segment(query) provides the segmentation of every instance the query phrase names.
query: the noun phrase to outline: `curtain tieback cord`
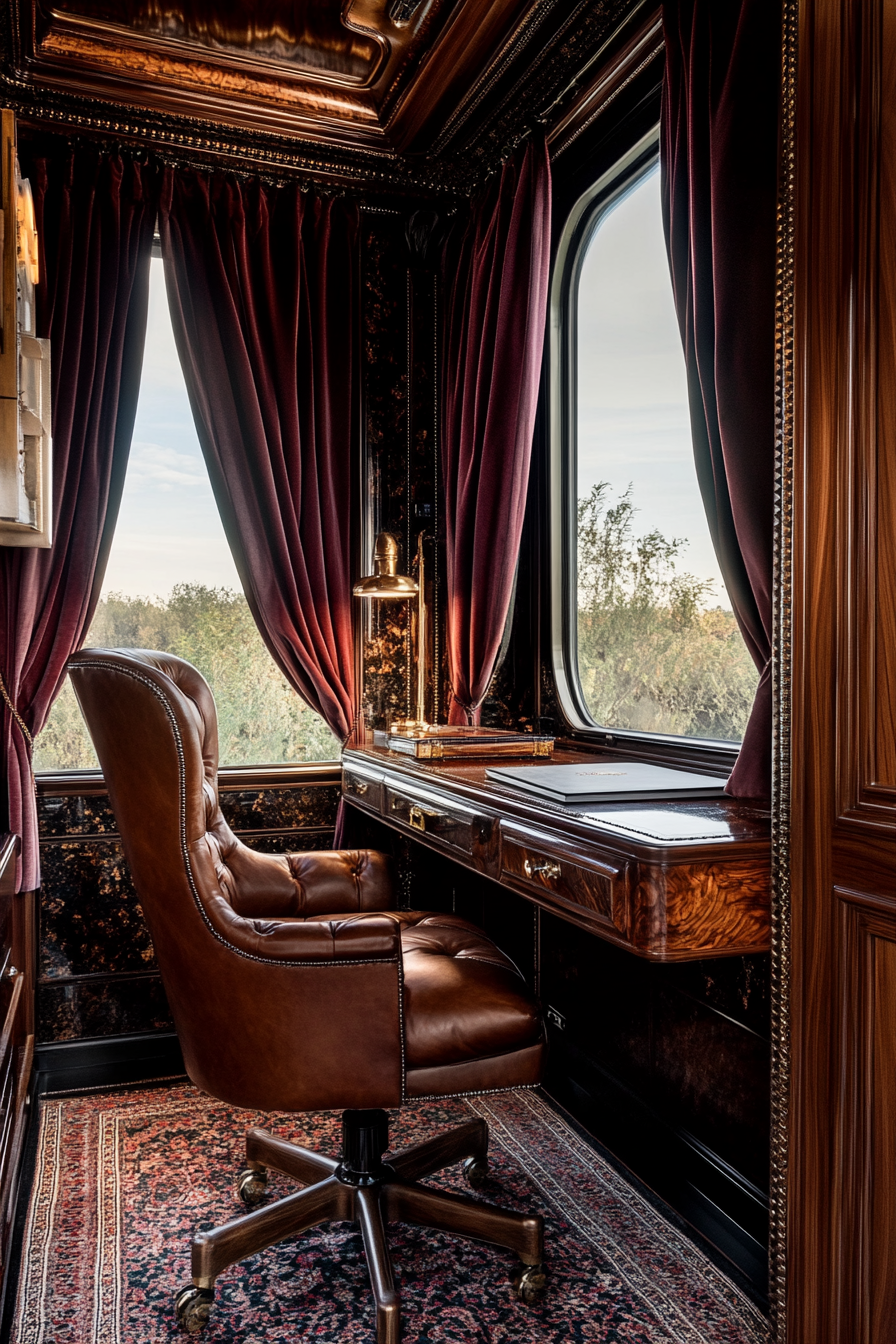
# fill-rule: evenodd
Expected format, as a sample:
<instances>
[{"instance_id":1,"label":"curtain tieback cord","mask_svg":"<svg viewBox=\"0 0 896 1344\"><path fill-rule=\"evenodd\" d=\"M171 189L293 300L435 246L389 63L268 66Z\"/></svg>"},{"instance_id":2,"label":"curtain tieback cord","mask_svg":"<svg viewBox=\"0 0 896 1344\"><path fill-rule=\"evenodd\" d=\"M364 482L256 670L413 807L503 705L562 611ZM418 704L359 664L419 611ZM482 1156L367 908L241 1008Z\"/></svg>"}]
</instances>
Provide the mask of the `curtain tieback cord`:
<instances>
[{"instance_id":1,"label":"curtain tieback cord","mask_svg":"<svg viewBox=\"0 0 896 1344\"><path fill-rule=\"evenodd\" d=\"M33 749L33 739L32 735L9 695L2 675L0 675L0 694L5 702L24 737L30 749Z\"/></svg>"}]
</instances>

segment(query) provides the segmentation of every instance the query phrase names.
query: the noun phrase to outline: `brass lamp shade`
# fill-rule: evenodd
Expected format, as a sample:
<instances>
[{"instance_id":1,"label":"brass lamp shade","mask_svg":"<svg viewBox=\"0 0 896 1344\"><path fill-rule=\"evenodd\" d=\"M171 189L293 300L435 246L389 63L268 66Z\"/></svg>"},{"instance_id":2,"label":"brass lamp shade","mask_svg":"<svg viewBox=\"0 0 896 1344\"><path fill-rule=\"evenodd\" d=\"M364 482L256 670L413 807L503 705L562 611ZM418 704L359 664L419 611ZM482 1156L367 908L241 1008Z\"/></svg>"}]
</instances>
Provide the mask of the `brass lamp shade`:
<instances>
[{"instance_id":1,"label":"brass lamp shade","mask_svg":"<svg viewBox=\"0 0 896 1344\"><path fill-rule=\"evenodd\" d=\"M376 598L407 598L418 594L418 583L409 577L397 574L398 544L394 536L383 531L376 538L374 554L374 573L359 580L353 587L353 595L358 596Z\"/></svg>"}]
</instances>

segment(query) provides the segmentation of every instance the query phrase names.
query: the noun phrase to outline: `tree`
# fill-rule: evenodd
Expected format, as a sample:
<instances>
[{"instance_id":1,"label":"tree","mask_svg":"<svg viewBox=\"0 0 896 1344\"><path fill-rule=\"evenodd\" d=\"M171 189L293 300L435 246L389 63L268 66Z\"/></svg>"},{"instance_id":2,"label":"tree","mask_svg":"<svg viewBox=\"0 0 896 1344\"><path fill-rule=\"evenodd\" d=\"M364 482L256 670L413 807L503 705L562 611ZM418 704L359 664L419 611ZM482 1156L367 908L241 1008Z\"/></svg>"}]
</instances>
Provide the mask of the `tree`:
<instances>
[{"instance_id":1,"label":"tree","mask_svg":"<svg viewBox=\"0 0 896 1344\"><path fill-rule=\"evenodd\" d=\"M262 641L243 594L224 588L210 588L197 584L176 584L167 600L158 601L112 593L99 604L86 644L114 648L145 648L176 654L196 666L208 680L217 704L221 764L276 764L290 761L335 759L340 746L321 718L305 704L280 673ZM39 771L97 767L96 756L68 680L36 742L34 768Z\"/></svg>"},{"instance_id":2,"label":"tree","mask_svg":"<svg viewBox=\"0 0 896 1344\"><path fill-rule=\"evenodd\" d=\"M615 503L608 501L609 484L600 481L578 504L577 604L579 673L587 708L596 723L612 727L731 740L742 738L758 677L731 610L708 605L714 584L677 570L686 539L667 539L657 529L636 537L631 484Z\"/></svg>"}]
</instances>

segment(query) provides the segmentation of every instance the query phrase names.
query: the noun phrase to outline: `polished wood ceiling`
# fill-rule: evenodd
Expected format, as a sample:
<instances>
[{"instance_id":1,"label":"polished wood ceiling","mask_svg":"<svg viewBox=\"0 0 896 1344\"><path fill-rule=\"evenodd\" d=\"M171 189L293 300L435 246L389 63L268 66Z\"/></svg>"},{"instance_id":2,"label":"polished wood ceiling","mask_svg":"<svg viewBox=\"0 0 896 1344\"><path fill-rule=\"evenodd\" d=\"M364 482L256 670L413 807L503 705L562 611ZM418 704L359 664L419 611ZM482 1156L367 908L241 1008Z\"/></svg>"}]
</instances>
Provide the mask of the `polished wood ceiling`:
<instances>
[{"instance_id":1,"label":"polished wood ceiling","mask_svg":"<svg viewBox=\"0 0 896 1344\"><path fill-rule=\"evenodd\" d=\"M287 160L302 145L306 162L338 175L351 159L358 175L393 181L403 175L420 179L420 164L453 158L455 167L502 154L513 137L543 120L543 107L554 107L602 51L644 27L652 8L645 0L253 0L0 0L0 14L6 27L2 74L7 101L44 119L210 151L231 144L234 157L267 143L269 158ZM493 140L488 153L471 147L489 128Z\"/></svg>"}]
</instances>

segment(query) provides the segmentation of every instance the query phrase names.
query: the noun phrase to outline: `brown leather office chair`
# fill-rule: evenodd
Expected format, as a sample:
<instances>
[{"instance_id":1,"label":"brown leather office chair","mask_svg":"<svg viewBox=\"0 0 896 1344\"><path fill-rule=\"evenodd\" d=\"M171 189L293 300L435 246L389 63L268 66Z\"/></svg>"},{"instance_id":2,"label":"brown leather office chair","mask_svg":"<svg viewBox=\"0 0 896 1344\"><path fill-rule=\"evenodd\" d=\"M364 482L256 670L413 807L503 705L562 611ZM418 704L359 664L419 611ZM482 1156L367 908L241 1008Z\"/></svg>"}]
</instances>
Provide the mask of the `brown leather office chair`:
<instances>
[{"instance_id":1,"label":"brown leather office chair","mask_svg":"<svg viewBox=\"0 0 896 1344\"><path fill-rule=\"evenodd\" d=\"M192 1240L192 1284L176 1296L177 1317L190 1333L203 1328L212 1307L215 1278L229 1265L328 1220L356 1220L361 1226L376 1306L378 1344L396 1344L400 1336L400 1303L393 1279L383 1223L399 1219L498 1244L518 1253L513 1285L522 1300L533 1301L543 1286L543 1219L499 1210L485 1203L418 1184L418 1179L464 1159L469 1183L480 1183L486 1173L488 1130L482 1119L383 1159L388 1147L388 1108L418 1098L498 1091L539 1082L545 1038L538 1011L516 968L479 929L452 915L396 911L387 857L370 850L269 855L249 850L231 833L219 808L217 722L212 691L194 667L172 655L144 651L91 649L69 660L70 676L100 760L126 854L148 925L190 1078L199 1088L228 1103L249 1109L299 1111L345 1107L341 1158L318 1155L253 1128L247 1136L247 1166L238 1179L238 1194L250 1208L263 1198L267 1167L296 1178L306 1188Z\"/></svg>"}]
</instances>

